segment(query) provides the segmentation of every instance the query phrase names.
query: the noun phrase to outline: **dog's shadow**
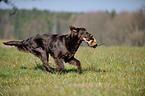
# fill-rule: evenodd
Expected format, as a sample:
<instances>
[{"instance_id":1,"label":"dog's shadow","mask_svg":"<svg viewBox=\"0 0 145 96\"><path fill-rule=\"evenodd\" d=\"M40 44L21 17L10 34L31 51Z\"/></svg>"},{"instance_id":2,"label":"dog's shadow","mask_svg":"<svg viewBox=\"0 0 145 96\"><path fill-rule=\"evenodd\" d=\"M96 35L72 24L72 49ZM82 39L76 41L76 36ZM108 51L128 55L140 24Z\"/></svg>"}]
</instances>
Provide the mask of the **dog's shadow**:
<instances>
[{"instance_id":1,"label":"dog's shadow","mask_svg":"<svg viewBox=\"0 0 145 96\"><path fill-rule=\"evenodd\" d=\"M107 72L107 70L105 70L98 68L98 69L94 67L87 67L89 68L82 69L82 73L91 71L92 72ZM56 73L64 74L69 73L73 73L71 72L77 73L77 68L73 69L64 69L59 72L50 72L49 70L47 71L53 74ZM29 68L35 70L40 70L44 71L42 65L38 63L36 63L36 64L33 68ZM21 69L29 69L27 67L23 66L21 67L19 68Z\"/></svg>"},{"instance_id":2,"label":"dog's shadow","mask_svg":"<svg viewBox=\"0 0 145 96\"><path fill-rule=\"evenodd\" d=\"M98 68L98 69L93 67L89 67L89 68L82 69L82 73L91 71L94 72L106 72L108 71ZM59 72L60 73L64 74L67 73L72 73L70 72L78 73L77 68L73 69L64 69ZM36 64L36 66L32 69L36 70L40 69L40 70L44 71L42 65L40 64ZM48 71L48 72L53 73L58 73L56 72L52 72ZM25 68L25 67L24 66L24 68Z\"/></svg>"}]
</instances>

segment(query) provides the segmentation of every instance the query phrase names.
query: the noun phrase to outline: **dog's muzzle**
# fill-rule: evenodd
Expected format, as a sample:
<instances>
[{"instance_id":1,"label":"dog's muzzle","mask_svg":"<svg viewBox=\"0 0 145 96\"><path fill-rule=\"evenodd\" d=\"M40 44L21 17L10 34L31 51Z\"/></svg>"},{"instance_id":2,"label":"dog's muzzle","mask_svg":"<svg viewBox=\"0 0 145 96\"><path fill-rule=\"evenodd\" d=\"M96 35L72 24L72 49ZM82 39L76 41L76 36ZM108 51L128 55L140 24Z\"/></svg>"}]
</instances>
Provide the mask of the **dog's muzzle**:
<instances>
[{"instance_id":1,"label":"dog's muzzle","mask_svg":"<svg viewBox=\"0 0 145 96\"><path fill-rule=\"evenodd\" d=\"M92 38L88 40L85 38L82 39L88 44L88 46L95 48L97 47L97 43L95 38Z\"/></svg>"}]
</instances>

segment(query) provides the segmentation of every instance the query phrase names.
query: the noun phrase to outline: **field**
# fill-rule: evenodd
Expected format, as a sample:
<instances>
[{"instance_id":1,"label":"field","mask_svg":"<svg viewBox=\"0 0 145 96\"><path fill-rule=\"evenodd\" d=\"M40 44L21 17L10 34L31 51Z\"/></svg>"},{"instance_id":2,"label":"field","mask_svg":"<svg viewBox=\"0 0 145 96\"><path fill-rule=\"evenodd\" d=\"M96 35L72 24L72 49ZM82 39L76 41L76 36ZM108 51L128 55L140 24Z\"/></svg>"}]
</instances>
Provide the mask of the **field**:
<instances>
[{"instance_id":1,"label":"field","mask_svg":"<svg viewBox=\"0 0 145 96\"><path fill-rule=\"evenodd\" d=\"M40 60L36 57L29 53L25 53L17 51L17 49L13 47L6 47L1 44L0 47L0 96L145 96L145 47L119 47L115 46L107 47L99 47L94 49L87 47L80 47L78 51L75 56L81 61L82 65L82 69L83 73L79 74L75 66L69 64L65 64L65 70L61 73L55 72L57 73L45 73L42 69L42 64ZM54 62L52 58L50 60L51 66L55 67Z\"/></svg>"}]
</instances>

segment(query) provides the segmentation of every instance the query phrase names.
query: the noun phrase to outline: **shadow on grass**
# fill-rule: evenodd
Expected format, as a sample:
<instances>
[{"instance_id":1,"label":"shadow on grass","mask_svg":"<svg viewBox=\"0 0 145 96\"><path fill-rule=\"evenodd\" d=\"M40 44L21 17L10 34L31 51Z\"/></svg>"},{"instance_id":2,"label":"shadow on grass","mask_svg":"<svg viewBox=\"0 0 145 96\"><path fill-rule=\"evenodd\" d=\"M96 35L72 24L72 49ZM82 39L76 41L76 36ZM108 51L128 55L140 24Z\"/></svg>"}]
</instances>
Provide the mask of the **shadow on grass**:
<instances>
[{"instance_id":1,"label":"shadow on grass","mask_svg":"<svg viewBox=\"0 0 145 96\"><path fill-rule=\"evenodd\" d=\"M90 68L82 69L82 73L89 72L89 71L94 72L108 72L105 70L103 70L99 68L99 69L92 67L88 67ZM59 73L63 74L69 73L73 72L78 73L77 70L77 68L73 69L64 69L60 71ZM40 69L40 70L44 71L42 65L37 63L36 62L36 66L33 68L32 69L36 70ZM53 73L58 73L58 72L52 72L48 71L48 72ZM28 69L24 67L23 69Z\"/></svg>"},{"instance_id":2,"label":"shadow on grass","mask_svg":"<svg viewBox=\"0 0 145 96\"><path fill-rule=\"evenodd\" d=\"M89 72L89 71L94 72L107 72L107 70L99 69L101 68L98 69L94 67L89 67L85 69L82 69L82 73ZM59 72L50 72L49 70L47 71L53 74L57 73L64 74L73 72L78 73L77 70L77 68L73 69L64 69ZM43 71L44 71L42 65L42 64L35 62L36 63L35 67L29 69L40 70L39 69ZM21 67L19 68L21 69L28 69L27 67L23 66Z\"/></svg>"}]
</instances>

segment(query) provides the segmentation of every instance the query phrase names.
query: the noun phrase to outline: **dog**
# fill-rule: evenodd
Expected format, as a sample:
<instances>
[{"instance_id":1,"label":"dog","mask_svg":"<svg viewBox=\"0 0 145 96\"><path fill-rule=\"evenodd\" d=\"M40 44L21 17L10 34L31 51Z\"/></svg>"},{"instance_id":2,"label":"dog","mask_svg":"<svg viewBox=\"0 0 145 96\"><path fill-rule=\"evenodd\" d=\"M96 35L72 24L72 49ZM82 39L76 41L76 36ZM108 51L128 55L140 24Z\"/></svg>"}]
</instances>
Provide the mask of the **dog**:
<instances>
[{"instance_id":1,"label":"dog","mask_svg":"<svg viewBox=\"0 0 145 96\"><path fill-rule=\"evenodd\" d=\"M81 64L79 60L74 57L75 54L79 47L82 42L83 41L87 43L88 45L89 46L95 48L97 47L96 39L93 36L93 35L86 31L86 29L82 27L78 28L73 26L69 26L71 33L66 35L54 34L38 34L35 36L34 36L22 41L14 41L4 42L5 46L6 45L14 46L18 48L18 50L22 51L29 52L40 58L43 64L43 68L45 72L49 71L52 72L57 71L61 71L65 68L64 67L63 61L77 66L77 70L80 74L82 72L81 69ZM53 57L56 64L56 68L52 68L49 64L49 54Z\"/></svg>"}]
</instances>

